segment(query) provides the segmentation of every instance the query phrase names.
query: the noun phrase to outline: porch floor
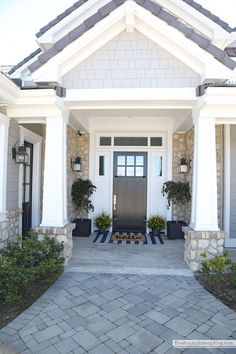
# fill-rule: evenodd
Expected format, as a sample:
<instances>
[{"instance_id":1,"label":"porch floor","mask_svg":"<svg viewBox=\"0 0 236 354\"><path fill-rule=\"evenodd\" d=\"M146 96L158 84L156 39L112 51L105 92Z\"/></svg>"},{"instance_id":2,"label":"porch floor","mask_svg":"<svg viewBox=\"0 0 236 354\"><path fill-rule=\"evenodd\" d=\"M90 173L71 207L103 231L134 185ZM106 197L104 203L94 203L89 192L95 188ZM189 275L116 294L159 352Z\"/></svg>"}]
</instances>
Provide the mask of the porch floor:
<instances>
[{"instance_id":1,"label":"porch floor","mask_svg":"<svg viewBox=\"0 0 236 354\"><path fill-rule=\"evenodd\" d=\"M127 245L101 244L93 243L93 237L91 236L87 238L75 237L73 239L73 253L72 258L67 268L71 271L82 272L86 271L97 272L129 274L161 274L184 275L192 275L192 273L184 262L184 240L171 240L164 238L164 245Z\"/></svg>"}]
</instances>

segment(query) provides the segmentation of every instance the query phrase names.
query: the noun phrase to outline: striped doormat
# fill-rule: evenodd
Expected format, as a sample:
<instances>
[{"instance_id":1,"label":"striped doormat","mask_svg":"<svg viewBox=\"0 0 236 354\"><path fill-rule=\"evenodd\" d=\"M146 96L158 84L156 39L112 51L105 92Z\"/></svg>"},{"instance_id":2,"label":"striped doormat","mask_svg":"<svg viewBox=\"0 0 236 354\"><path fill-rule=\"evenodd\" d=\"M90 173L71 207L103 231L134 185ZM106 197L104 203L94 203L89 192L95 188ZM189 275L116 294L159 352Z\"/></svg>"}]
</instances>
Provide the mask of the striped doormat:
<instances>
[{"instance_id":1,"label":"striped doormat","mask_svg":"<svg viewBox=\"0 0 236 354\"><path fill-rule=\"evenodd\" d=\"M119 232L105 232L104 234L97 232L95 232L95 236L93 242L98 243L103 243L101 244L109 243L126 245L130 244L141 245L155 245L164 244L163 240L161 236L157 237L154 237L152 233L141 233L135 232L137 233Z\"/></svg>"}]
</instances>

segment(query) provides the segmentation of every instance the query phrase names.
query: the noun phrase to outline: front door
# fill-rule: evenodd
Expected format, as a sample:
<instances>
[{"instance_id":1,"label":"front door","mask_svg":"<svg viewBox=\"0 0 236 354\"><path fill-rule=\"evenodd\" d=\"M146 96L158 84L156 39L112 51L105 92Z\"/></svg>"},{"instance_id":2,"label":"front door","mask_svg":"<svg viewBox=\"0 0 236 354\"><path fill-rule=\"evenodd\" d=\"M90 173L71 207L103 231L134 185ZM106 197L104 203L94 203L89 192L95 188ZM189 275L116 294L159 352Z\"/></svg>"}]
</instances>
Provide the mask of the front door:
<instances>
[{"instance_id":1,"label":"front door","mask_svg":"<svg viewBox=\"0 0 236 354\"><path fill-rule=\"evenodd\" d=\"M146 216L147 190L147 153L143 152L115 152L114 155L113 200L113 231L138 231L143 232L146 228L145 224Z\"/></svg>"},{"instance_id":2,"label":"front door","mask_svg":"<svg viewBox=\"0 0 236 354\"><path fill-rule=\"evenodd\" d=\"M23 166L23 191L22 196L23 200L22 207L23 211L22 220L22 236L26 236L29 230L32 226L32 185L33 163L33 145L25 141L24 146L26 147L26 151L29 157L29 160L28 164Z\"/></svg>"}]
</instances>

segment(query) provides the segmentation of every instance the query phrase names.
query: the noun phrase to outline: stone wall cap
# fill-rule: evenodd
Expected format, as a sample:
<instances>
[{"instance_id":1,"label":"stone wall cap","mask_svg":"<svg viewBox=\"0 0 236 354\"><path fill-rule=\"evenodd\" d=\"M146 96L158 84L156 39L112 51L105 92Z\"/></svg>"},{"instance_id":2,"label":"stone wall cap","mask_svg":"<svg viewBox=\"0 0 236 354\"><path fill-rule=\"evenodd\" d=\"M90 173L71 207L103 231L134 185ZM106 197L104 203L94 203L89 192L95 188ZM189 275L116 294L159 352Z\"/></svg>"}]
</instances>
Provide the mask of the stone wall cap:
<instances>
[{"instance_id":1,"label":"stone wall cap","mask_svg":"<svg viewBox=\"0 0 236 354\"><path fill-rule=\"evenodd\" d=\"M76 226L77 225L73 223L69 223L63 227L49 227L39 226L34 228L34 230L38 233L42 234L55 235L66 235L71 233L72 231Z\"/></svg>"},{"instance_id":2,"label":"stone wall cap","mask_svg":"<svg viewBox=\"0 0 236 354\"><path fill-rule=\"evenodd\" d=\"M182 229L185 235L184 234L185 239L226 239L227 237L227 233L224 231L196 231L192 229L192 228L188 226L183 226Z\"/></svg>"},{"instance_id":3,"label":"stone wall cap","mask_svg":"<svg viewBox=\"0 0 236 354\"><path fill-rule=\"evenodd\" d=\"M6 213L6 217L8 218L12 218L22 215L23 211L23 210L19 208L20 209L18 209L11 211L7 211Z\"/></svg>"}]
</instances>

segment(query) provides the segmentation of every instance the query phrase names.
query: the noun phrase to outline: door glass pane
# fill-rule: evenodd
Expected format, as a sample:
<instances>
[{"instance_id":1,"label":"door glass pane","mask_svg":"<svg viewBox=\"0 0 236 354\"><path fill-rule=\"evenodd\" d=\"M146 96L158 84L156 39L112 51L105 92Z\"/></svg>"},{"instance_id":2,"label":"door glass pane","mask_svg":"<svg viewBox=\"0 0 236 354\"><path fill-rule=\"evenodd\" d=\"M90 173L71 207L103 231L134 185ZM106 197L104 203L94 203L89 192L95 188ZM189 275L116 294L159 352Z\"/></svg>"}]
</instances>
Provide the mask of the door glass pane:
<instances>
[{"instance_id":1,"label":"door glass pane","mask_svg":"<svg viewBox=\"0 0 236 354\"><path fill-rule=\"evenodd\" d=\"M144 162L144 157L142 156L136 156L136 165L139 166L143 166Z\"/></svg>"},{"instance_id":2,"label":"door glass pane","mask_svg":"<svg viewBox=\"0 0 236 354\"><path fill-rule=\"evenodd\" d=\"M118 156L117 159L117 165L125 165L125 156Z\"/></svg>"},{"instance_id":3,"label":"door glass pane","mask_svg":"<svg viewBox=\"0 0 236 354\"><path fill-rule=\"evenodd\" d=\"M134 176L134 167L127 167L127 171L126 176Z\"/></svg>"},{"instance_id":4,"label":"door glass pane","mask_svg":"<svg viewBox=\"0 0 236 354\"><path fill-rule=\"evenodd\" d=\"M144 175L144 168L142 167L136 167L136 176L139 177L143 177Z\"/></svg>"},{"instance_id":5,"label":"door glass pane","mask_svg":"<svg viewBox=\"0 0 236 354\"><path fill-rule=\"evenodd\" d=\"M162 175L162 156L155 156L154 159L154 172L155 176L161 177Z\"/></svg>"},{"instance_id":6,"label":"door glass pane","mask_svg":"<svg viewBox=\"0 0 236 354\"><path fill-rule=\"evenodd\" d=\"M125 176L125 167L117 167L117 176Z\"/></svg>"},{"instance_id":7,"label":"door glass pane","mask_svg":"<svg viewBox=\"0 0 236 354\"><path fill-rule=\"evenodd\" d=\"M129 165L133 166L134 164L134 156L127 156L127 165Z\"/></svg>"},{"instance_id":8,"label":"door glass pane","mask_svg":"<svg viewBox=\"0 0 236 354\"><path fill-rule=\"evenodd\" d=\"M30 185L25 185L25 191L24 198L24 202L29 202L30 198Z\"/></svg>"},{"instance_id":9,"label":"door glass pane","mask_svg":"<svg viewBox=\"0 0 236 354\"><path fill-rule=\"evenodd\" d=\"M25 183L30 183L30 166L25 166Z\"/></svg>"}]
</instances>

